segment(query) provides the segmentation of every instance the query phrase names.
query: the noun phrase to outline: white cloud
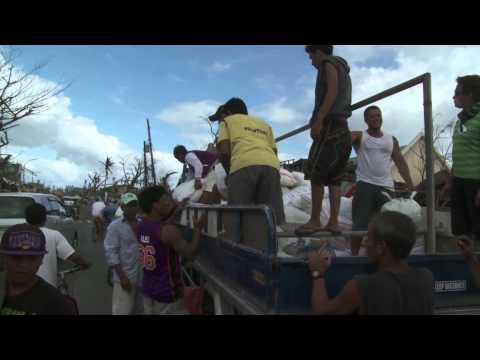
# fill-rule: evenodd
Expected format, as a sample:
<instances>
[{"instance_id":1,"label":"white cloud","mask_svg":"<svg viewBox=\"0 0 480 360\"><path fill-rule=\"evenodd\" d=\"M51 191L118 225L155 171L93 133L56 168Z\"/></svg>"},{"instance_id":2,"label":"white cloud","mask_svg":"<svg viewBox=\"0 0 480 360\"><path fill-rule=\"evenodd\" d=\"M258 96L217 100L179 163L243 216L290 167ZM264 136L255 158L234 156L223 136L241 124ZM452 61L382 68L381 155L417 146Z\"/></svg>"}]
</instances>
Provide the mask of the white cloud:
<instances>
[{"instance_id":1,"label":"white cloud","mask_svg":"<svg viewBox=\"0 0 480 360\"><path fill-rule=\"evenodd\" d=\"M154 118L166 123L173 125L177 128L180 137L189 142L184 145L186 146L201 149L205 148L213 139L210 133L210 129L206 119L216 111L220 103L212 100L201 100L203 101L198 101L178 103L172 105L164 109L158 114Z\"/></svg>"},{"instance_id":2,"label":"white cloud","mask_svg":"<svg viewBox=\"0 0 480 360\"><path fill-rule=\"evenodd\" d=\"M176 172L175 174L169 177L169 183L172 188L176 185L181 175L183 169L183 165L179 161L174 158L173 154L170 153L154 151L153 155L156 162L157 177L161 177L165 176L168 172Z\"/></svg>"},{"instance_id":3,"label":"white cloud","mask_svg":"<svg viewBox=\"0 0 480 360\"><path fill-rule=\"evenodd\" d=\"M287 97L282 97L271 102L252 109L252 114L257 115L261 117L270 123L277 124L291 124L295 123L297 124L305 122L306 116L295 109L287 105Z\"/></svg>"},{"instance_id":4,"label":"white cloud","mask_svg":"<svg viewBox=\"0 0 480 360\"><path fill-rule=\"evenodd\" d=\"M175 74L168 74L167 76L167 80L172 81L170 82L184 83L187 81L182 77Z\"/></svg>"},{"instance_id":5,"label":"white cloud","mask_svg":"<svg viewBox=\"0 0 480 360\"><path fill-rule=\"evenodd\" d=\"M218 61L215 61L214 63L209 66L208 65L207 72L212 73L221 73L226 71L232 68L232 64Z\"/></svg>"},{"instance_id":6,"label":"white cloud","mask_svg":"<svg viewBox=\"0 0 480 360\"><path fill-rule=\"evenodd\" d=\"M264 92L271 95L285 94L286 88L284 84L283 84L278 76L270 75L264 75L266 76L257 77L252 80L258 88Z\"/></svg>"}]
</instances>

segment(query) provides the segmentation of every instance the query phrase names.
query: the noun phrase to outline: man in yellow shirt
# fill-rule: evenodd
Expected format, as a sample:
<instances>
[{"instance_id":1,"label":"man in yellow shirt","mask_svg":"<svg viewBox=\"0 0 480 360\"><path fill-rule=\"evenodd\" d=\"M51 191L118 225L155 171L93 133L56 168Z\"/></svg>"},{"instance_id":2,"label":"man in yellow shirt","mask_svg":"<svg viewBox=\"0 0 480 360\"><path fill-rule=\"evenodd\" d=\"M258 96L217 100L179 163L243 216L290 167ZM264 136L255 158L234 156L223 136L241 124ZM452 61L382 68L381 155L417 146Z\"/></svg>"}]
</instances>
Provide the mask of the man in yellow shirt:
<instances>
[{"instance_id":1,"label":"man in yellow shirt","mask_svg":"<svg viewBox=\"0 0 480 360\"><path fill-rule=\"evenodd\" d=\"M217 117L220 122L217 144L220 160L227 173L228 199L229 204L234 205L263 204L270 206L274 213L277 225L285 224L285 218L280 180L279 167L276 145L271 127L261 119L249 116L245 103L240 98L232 98L220 108L221 112Z\"/></svg>"}]
</instances>

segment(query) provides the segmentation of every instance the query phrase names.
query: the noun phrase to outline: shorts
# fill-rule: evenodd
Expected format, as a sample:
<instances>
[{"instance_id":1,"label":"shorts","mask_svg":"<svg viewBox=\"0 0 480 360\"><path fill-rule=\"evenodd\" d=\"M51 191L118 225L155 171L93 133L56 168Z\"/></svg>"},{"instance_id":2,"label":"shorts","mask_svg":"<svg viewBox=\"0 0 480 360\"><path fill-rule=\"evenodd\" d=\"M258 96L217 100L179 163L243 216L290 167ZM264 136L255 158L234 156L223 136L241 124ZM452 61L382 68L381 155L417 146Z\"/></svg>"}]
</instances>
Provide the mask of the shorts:
<instances>
[{"instance_id":1,"label":"shorts","mask_svg":"<svg viewBox=\"0 0 480 360\"><path fill-rule=\"evenodd\" d=\"M144 314L147 315L187 315L188 313L184 305L184 298L180 299L172 303L162 303L155 300L145 295L144 296Z\"/></svg>"},{"instance_id":2,"label":"shorts","mask_svg":"<svg viewBox=\"0 0 480 360\"><path fill-rule=\"evenodd\" d=\"M329 121L332 127L328 131L327 136L314 141L310 149L309 155L304 167L305 180L310 180L313 185L340 185L345 172L346 167L348 163L352 149L351 134L346 124L346 120L342 119L330 118Z\"/></svg>"},{"instance_id":3,"label":"shorts","mask_svg":"<svg viewBox=\"0 0 480 360\"><path fill-rule=\"evenodd\" d=\"M452 233L457 236L465 235L469 236L473 235L476 240L480 242L480 208L475 207L474 200L478 190L480 189L480 180L458 178L454 176L451 198L451 217Z\"/></svg>"},{"instance_id":4,"label":"shorts","mask_svg":"<svg viewBox=\"0 0 480 360\"><path fill-rule=\"evenodd\" d=\"M280 174L278 169L269 166L257 165L243 168L229 175L226 180L228 188L228 201L229 205L258 205L263 204L271 207L275 217L276 225L283 225L285 221L284 207L280 181Z\"/></svg>"},{"instance_id":5,"label":"shorts","mask_svg":"<svg viewBox=\"0 0 480 360\"><path fill-rule=\"evenodd\" d=\"M131 280L132 289L130 292L124 291L119 282L114 282L113 286L112 301L112 315L129 315L138 314L143 312L141 301L142 298L141 289L137 288L137 284Z\"/></svg>"},{"instance_id":6,"label":"shorts","mask_svg":"<svg viewBox=\"0 0 480 360\"><path fill-rule=\"evenodd\" d=\"M391 191L381 186L368 183L361 181L356 182L356 187L352 203L352 218L353 222L352 229L354 231L367 231L369 223L372 218L377 212L381 210L382 206L389 201L389 198L382 194L383 191L391 194Z\"/></svg>"}]
</instances>

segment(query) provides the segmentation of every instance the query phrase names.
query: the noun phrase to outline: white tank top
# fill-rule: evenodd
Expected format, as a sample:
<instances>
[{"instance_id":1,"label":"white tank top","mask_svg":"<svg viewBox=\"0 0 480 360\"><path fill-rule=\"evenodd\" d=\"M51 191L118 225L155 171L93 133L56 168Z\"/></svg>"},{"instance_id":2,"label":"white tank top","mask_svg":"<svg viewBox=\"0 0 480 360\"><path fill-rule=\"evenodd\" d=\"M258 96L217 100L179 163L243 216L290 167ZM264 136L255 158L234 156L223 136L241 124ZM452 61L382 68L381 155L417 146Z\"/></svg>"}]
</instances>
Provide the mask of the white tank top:
<instances>
[{"instance_id":1,"label":"white tank top","mask_svg":"<svg viewBox=\"0 0 480 360\"><path fill-rule=\"evenodd\" d=\"M362 134L361 144L357 151L357 166L356 171L357 181L361 181L372 184L385 187L390 189L394 189L394 182L391 173L392 166L393 136L384 133L382 137L378 138L370 136L366 130Z\"/></svg>"}]
</instances>

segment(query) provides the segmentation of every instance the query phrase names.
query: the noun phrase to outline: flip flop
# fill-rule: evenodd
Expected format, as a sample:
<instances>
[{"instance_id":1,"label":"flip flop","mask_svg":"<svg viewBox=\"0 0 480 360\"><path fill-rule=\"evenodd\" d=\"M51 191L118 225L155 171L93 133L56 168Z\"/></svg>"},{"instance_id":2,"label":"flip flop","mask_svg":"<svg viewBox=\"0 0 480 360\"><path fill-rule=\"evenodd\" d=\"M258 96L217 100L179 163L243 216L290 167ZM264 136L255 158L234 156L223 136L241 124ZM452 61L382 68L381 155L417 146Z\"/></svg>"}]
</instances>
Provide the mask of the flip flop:
<instances>
[{"instance_id":1,"label":"flip flop","mask_svg":"<svg viewBox=\"0 0 480 360\"><path fill-rule=\"evenodd\" d=\"M334 230L327 227L323 228L322 230L326 232L330 232L333 236L339 236L343 233L342 232L341 230Z\"/></svg>"},{"instance_id":2,"label":"flip flop","mask_svg":"<svg viewBox=\"0 0 480 360\"><path fill-rule=\"evenodd\" d=\"M300 237L310 236L322 231L323 229L320 227L313 227L306 225L302 225L294 231L297 236Z\"/></svg>"}]
</instances>

